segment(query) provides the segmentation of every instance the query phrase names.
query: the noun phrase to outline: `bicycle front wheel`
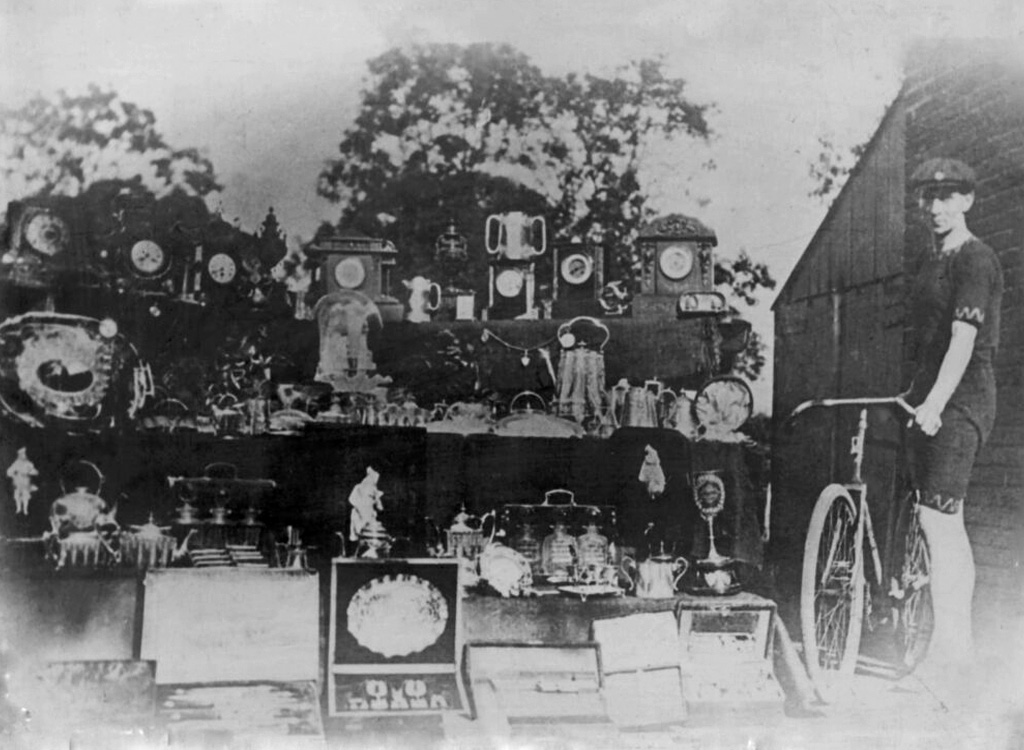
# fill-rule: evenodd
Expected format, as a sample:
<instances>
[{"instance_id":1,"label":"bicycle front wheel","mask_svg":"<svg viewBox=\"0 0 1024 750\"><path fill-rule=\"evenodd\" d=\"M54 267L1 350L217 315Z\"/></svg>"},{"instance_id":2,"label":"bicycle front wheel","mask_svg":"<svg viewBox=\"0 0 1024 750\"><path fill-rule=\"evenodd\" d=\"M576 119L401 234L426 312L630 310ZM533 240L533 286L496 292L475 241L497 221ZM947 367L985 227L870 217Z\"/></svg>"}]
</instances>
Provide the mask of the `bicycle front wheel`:
<instances>
[{"instance_id":1,"label":"bicycle front wheel","mask_svg":"<svg viewBox=\"0 0 1024 750\"><path fill-rule=\"evenodd\" d=\"M844 486L833 484L826 487L818 497L812 515L805 544L801 591L801 623L806 665L810 676L820 690L825 690L839 679L852 675L857 661L864 610L865 585L862 550L858 549L857 538L858 511L852 498Z\"/></svg>"},{"instance_id":2,"label":"bicycle front wheel","mask_svg":"<svg viewBox=\"0 0 1024 750\"><path fill-rule=\"evenodd\" d=\"M891 574L890 593L894 605L895 641L897 667L906 673L913 670L926 655L934 624L934 619L930 589L930 552L926 538L920 524L914 494L909 492L900 503L894 535L894 546L890 567Z\"/></svg>"}]
</instances>

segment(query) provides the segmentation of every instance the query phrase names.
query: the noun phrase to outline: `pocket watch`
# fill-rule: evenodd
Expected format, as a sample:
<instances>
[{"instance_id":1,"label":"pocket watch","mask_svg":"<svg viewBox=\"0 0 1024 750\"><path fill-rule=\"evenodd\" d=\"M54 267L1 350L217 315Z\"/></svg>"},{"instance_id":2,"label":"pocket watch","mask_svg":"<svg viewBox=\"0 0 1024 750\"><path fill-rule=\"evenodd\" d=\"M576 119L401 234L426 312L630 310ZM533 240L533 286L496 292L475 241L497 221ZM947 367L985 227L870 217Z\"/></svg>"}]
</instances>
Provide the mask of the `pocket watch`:
<instances>
[{"instance_id":1,"label":"pocket watch","mask_svg":"<svg viewBox=\"0 0 1024 750\"><path fill-rule=\"evenodd\" d=\"M170 266L171 255L159 244L153 240L143 239L133 243L128 252L129 269L136 275L143 278L155 278L164 274Z\"/></svg>"},{"instance_id":2,"label":"pocket watch","mask_svg":"<svg viewBox=\"0 0 1024 750\"><path fill-rule=\"evenodd\" d=\"M517 296L522 290L524 283L523 275L521 271L514 269L503 269L497 276L495 280L495 288L500 295L507 298L512 298Z\"/></svg>"},{"instance_id":3,"label":"pocket watch","mask_svg":"<svg viewBox=\"0 0 1024 750\"><path fill-rule=\"evenodd\" d=\"M219 252L212 255L207 262L206 267L207 272L212 281L220 285L227 285L234 281L237 274L237 265L233 257L226 253Z\"/></svg>"},{"instance_id":4,"label":"pocket watch","mask_svg":"<svg viewBox=\"0 0 1024 750\"><path fill-rule=\"evenodd\" d=\"M694 259L691 250L687 247L680 245L670 245L661 252L659 259L659 266L662 273L669 279L677 281L686 277L692 270Z\"/></svg>"},{"instance_id":5,"label":"pocket watch","mask_svg":"<svg viewBox=\"0 0 1024 750\"><path fill-rule=\"evenodd\" d=\"M574 285L582 284L590 279L594 271L594 262L592 258L581 253L573 253L561 260L560 269L563 279L568 283Z\"/></svg>"}]
</instances>

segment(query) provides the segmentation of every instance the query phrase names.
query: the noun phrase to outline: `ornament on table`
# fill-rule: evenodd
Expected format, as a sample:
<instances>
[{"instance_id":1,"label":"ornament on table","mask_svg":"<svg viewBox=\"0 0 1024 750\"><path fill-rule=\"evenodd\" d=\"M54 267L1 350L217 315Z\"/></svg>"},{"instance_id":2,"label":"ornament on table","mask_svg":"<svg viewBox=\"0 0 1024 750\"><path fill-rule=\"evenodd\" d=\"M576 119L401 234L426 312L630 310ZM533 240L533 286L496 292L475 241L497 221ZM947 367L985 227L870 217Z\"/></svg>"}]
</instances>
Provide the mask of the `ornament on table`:
<instances>
[{"instance_id":1,"label":"ornament on table","mask_svg":"<svg viewBox=\"0 0 1024 750\"><path fill-rule=\"evenodd\" d=\"M287 292L293 296L294 318L298 320L313 320L313 314L307 300L313 278L313 272L305 255L301 253L287 253L270 271L271 278L276 282L284 284Z\"/></svg>"},{"instance_id":2,"label":"ornament on table","mask_svg":"<svg viewBox=\"0 0 1024 750\"><path fill-rule=\"evenodd\" d=\"M29 503L33 494L39 489L32 479L40 474L33 463L28 459L26 446L18 449L16 458L8 468L6 473L11 480L13 487L13 495L15 503L15 514L23 514L27 516Z\"/></svg>"},{"instance_id":3,"label":"ornament on table","mask_svg":"<svg viewBox=\"0 0 1024 750\"><path fill-rule=\"evenodd\" d=\"M406 320L416 323L431 322L431 312L437 311L441 303L441 289L440 285L422 276L416 276L409 280L403 280L402 283L409 292L409 311L406 315Z\"/></svg>"},{"instance_id":4,"label":"ornament on table","mask_svg":"<svg viewBox=\"0 0 1024 750\"><path fill-rule=\"evenodd\" d=\"M645 453L643 462L637 479L644 484L651 500L662 494L665 490L666 480L660 461L660 456L652 446L646 445L644 449Z\"/></svg>"},{"instance_id":5,"label":"ornament on table","mask_svg":"<svg viewBox=\"0 0 1024 750\"><path fill-rule=\"evenodd\" d=\"M352 508L350 520L350 532L349 537L351 541L358 541L364 528L378 524L377 513L383 509L382 500L383 493L377 488L379 473L371 467L367 467L365 477L352 490L349 496L348 501Z\"/></svg>"}]
</instances>

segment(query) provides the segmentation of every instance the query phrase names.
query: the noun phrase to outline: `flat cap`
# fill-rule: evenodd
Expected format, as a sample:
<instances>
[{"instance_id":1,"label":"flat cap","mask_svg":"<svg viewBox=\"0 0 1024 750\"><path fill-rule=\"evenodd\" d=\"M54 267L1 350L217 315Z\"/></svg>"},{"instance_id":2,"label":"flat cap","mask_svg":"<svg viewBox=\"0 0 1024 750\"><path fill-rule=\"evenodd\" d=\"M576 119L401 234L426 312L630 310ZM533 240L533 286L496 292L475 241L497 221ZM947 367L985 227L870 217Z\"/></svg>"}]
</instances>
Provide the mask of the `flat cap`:
<instances>
[{"instance_id":1,"label":"flat cap","mask_svg":"<svg viewBox=\"0 0 1024 750\"><path fill-rule=\"evenodd\" d=\"M962 161L945 157L928 159L916 168L911 177L911 188L918 188L928 186L943 186L956 187L962 189L973 190L976 182L976 176L974 170Z\"/></svg>"}]
</instances>

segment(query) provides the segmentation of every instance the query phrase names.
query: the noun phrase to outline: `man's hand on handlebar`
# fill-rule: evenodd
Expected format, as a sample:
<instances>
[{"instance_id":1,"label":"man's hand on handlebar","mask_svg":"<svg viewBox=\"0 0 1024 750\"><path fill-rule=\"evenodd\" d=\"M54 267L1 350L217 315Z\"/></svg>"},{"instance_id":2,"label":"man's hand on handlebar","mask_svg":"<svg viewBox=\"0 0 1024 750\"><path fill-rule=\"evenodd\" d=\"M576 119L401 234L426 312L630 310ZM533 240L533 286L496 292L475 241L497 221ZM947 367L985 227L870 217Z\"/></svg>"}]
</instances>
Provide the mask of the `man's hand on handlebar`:
<instances>
[{"instance_id":1,"label":"man's hand on handlebar","mask_svg":"<svg viewBox=\"0 0 1024 750\"><path fill-rule=\"evenodd\" d=\"M941 427L942 423L941 418L942 409L933 404L930 401L926 400L914 410L914 414L913 421L925 435L934 436Z\"/></svg>"}]
</instances>

